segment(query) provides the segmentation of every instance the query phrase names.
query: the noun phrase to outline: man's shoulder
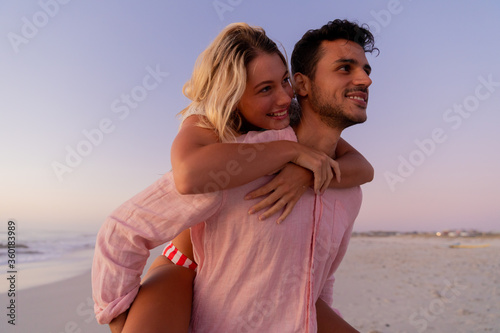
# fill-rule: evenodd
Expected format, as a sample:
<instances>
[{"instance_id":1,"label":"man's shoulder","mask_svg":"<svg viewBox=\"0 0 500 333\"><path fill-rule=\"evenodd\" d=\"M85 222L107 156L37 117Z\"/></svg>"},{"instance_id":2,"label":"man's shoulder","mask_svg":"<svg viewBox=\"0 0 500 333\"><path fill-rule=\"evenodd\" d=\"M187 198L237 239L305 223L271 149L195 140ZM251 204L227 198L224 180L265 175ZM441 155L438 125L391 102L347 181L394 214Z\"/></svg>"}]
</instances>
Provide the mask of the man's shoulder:
<instances>
[{"instance_id":1,"label":"man's shoulder","mask_svg":"<svg viewBox=\"0 0 500 333\"><path fill-rule=\"evenodd\" d=\"M358 215L362 201L362 191L360 186L353 187L340 189L329 189L324 193L328 195L327 200L331 200L336 202L337 204L341 204L344 209L352 214Z\"/></svg>"},{"instance_id":2,"label":"man's shoulder","mask_svg":"<svg viewBox=\"0 0 500 333\"><path fill-rule=\"evenodd\" d=\"M343 200L344 201L351 202L354 204L360 204L362 200L362 193L361 186L354 186L354 187L339 189L334 189L334 194L335 192L338 197L338 198Z\"/></svg>"}]
</instances>

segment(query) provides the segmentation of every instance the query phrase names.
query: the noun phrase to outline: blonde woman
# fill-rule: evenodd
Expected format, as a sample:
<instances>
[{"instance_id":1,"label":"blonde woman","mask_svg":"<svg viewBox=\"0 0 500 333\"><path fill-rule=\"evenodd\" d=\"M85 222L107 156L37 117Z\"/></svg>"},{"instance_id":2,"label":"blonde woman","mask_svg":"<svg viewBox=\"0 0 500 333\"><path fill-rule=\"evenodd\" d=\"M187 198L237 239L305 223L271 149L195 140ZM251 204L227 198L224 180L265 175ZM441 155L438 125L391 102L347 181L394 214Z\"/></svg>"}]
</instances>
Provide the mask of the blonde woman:
<instances>
[{"instance_id":1,"label":"blonde woman","mask_svg":"<svg viewBox=\"0 0 500 333\"><path fill-rule=\"evenodd\" d=\"M314 187L317 192L324 192L328 186L349 187L371 180L373 170L367 161L344 141L339 142L336 156L342 165L342 182L337 163L324 153L288 140L259 143L236 143L236 138L250 130L262 129L281 130L287 128L290 122L289 112L292 94L286 61L274 42L267 38L263 30L240 23L228 26L201 55L190 81L185 85L184 92L193 102L184 112L184 121L172 147L173 178L162 179L161 189L173 179L180 193L199 193L226 189L245 184L260 177L282 170L272 182L254 193L273 192L264 201L249 207L249 211L257 211L266 206L271 205L270 209L260 216L261 221L285 207L277 221L282 221L290 212L300 197L312 183L314 174ZM166 197L159 194L156 203L151 205L151 198L158 190L157 186L147 190L120 208L110 217L101 231L97 242L93 281L98 319L101 323L106 323L127 309L139 286L139 278L144 262L144 247L151 248L171 239L181 231L200 222L192 211L179 215L155 211L158 201L166 205L160 209L186 204L177 193L169 193ZM151 324L151 331L157 331L159 324L171 333L173 327L165 328L164 306L156 306L148 300L144 306L139 306L139 298L133 308L124 331L147 331L145 325ZM169 294L176 302L167 302L174 308L167 312L178 322L183 322L179 331L187 329L181 315L189 315L189 309L178 308L179 304L191 304L179 301L184 295L181 291L180 298L174 295L179 291L173 284L163 284L173 287ZM165 226L164 230L158 231L161 224L145 232L140 228L144 221L136 218L145 210L130 212L131 206L137 207L138 203ZM184 286L189 286L191 275L174 268L184 277ZM156 273L165 262L166 258L161 258L164 262L154 263ZM113 254L113 244L120 244L120 250ZM161 317L159 322L153 313L156 308ZM138 238L147 239L137 248ZM117 230L118 220L121 228L125 225L125 229ZM338 181L332 181L335 172ZM121 265L115 265L118 257ZM152 273L150 281L156 279ZM127 241L134 238L135 243Z\"/></svg>"}]
</instances>

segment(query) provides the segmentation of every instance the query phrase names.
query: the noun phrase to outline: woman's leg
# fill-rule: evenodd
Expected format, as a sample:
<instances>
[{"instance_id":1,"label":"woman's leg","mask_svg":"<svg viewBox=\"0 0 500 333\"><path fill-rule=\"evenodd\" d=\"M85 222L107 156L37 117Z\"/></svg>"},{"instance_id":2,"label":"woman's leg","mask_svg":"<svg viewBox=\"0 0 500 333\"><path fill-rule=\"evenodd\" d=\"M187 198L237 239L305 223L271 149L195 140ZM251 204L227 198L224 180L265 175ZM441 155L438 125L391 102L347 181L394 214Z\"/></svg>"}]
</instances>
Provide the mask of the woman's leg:
<instances>
[{"instance_id":1,"label":"woman's leg","mask_svg":"<svg viewBox=\"0 0 500 333\"><path fill-rule=\"evenodd\" d=\"M144 278L137 296L128 312L127 316L117 317L114 326L110 324L113 333L119 332L120 321L125 322L122 333L137 332L153 332L184 333L188 332L191 313L193 289L193 282L195 275L195 271L175 264L164 256L159 256L152 264ZM174 245L184 254L192 259L192 250L189 229L177 237L174 241Z\"/></svg>"},{"instance_id":2,"label":"woman's leg","mask_svg":"<svg viewBox=\"0 0 500 333\"><path fill-rule=\"evenodd\" d=\"M166 332L170 333L177 332L187 333L191 316L192 296L192 285L195 274L193 270L175 265L164 256L160 256L154 262L147 274L137 296L128 313L127 319L123 328L123 333L134 332L155 332L153 333Z\"/></svg>"}]
</instances>

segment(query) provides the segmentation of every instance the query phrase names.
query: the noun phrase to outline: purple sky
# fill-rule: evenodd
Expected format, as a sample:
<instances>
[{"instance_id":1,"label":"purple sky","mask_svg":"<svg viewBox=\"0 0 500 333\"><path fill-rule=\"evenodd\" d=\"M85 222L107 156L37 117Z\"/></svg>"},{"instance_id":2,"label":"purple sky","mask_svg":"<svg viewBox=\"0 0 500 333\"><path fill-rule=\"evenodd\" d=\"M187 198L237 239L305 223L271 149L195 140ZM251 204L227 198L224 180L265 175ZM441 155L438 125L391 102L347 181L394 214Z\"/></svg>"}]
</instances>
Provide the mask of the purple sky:
<instances>
[{"instance_id":1,"label":"purple sky","mask_svg":"<svg viewBox=\"0 0 500 333\"><path fill-rule=\"evenodd\" d=\"M438 230L452 228L475 228L486 231L499 230L500 166L500 69L499 22L500 4L492 2L467 2L441 1L437 4L418 1L313 1L309 3L282 1L207 1L202 3L168 2L70 1L64 5L55 0L7 1L0 4L0 74L0 157L0 220L16 219L21 228L51 228L96 231L106 216L117 206L170 170L169 150L179 124L176 114L189 103L180 90L190 74L197 56L224 26L232 22L243 21L264 27L271 38L281 43L290 56L294 44L308 28L317 28L334 18L346 18L368 24L375 33L381 55L368 57L373 69L368 122L348 129L343 136L367 157L376 169L376 179L363 187L364 203L354 230Z\"/></svg>"}]
</instances>

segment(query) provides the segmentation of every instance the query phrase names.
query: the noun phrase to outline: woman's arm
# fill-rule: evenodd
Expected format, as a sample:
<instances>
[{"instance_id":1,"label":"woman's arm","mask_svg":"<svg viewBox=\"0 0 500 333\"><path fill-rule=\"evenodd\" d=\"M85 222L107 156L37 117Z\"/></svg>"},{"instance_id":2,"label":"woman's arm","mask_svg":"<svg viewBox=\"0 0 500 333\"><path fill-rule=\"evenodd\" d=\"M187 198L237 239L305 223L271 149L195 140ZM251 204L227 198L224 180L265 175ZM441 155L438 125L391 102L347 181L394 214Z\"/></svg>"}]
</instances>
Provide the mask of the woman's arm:
<instances>
[{"instance_id":1,"label":"woman's arm","mask_svg":"<svg viewBox=\"0 0 500 333\"><path fill-rule=\"evenodd\" d=\"M324 153L307 147L296 142L283 140L256 144L220 143L212 130L197 126L199 116L191 116L185 120L173 143L171 151L172 168L177 189L181 193L186 194L210 192L242 185L261 177L276 172L289 162L294 163L312 171L314 175L314 189L323 192L327 187L333 177L332 168L338 172L338 164Z\"/></svg>"},{"instance_id":2,"label":"woman's arm","mask_svg":"<svg viewBox=\"0 0 500 333\"><path fill-rule=\"evenodd\" d=\"M99 323L106 324L126 310L135 298L140 285L140 277L149 255L149 250L172 239L186 229L209 218L217 212L222 204L224 193L219 193L185 196L179 194L174 186L172 174L166 174L159 180L115 210L111 216L106 219L97 236L92 271L92 286L96 317Z\"/></svg>"},{"instance_id":3,"label":"woman's arm","mask_svg":"<svg viewBox=\"0 0 500 333\"><path fill-rule=\"evenodd\" d=\"M336 160L339 164L342 177L340 182L336 182L335 180L331 181L329 185L330 188L347 188L361 185L372 181L374 176L374 169L373 167L364 156L346 141L340 137L336 150Z\"/></svg>"},{"instance_id":4,"label":"woman's arm","mask_svg":"<svg viewBox=\"0 0 500 333\"><path fill-rule=\"evenodd\" d=\"M296 203L307 189L311 186L313 177L310 171L296 165L289 164L279 172L280 173L269 182L260 188L248 194L244 199L251 199L266 195L268 196L255 205L250 208L249 213L254 213L260 211L266 207L270 207L267 211L260 215L259 219L263 220L285 208L276 223L281 223L290 213ZM336 180L332 180L329 184L329 188L347 188L361 185L365 183L370 182L373 178L374 170L370 163L353 147L343 139L341 138L338 143L336 151L337 161L340 167L340 171L342 176L340 182Z\"/></svg>"}]
</instances>

